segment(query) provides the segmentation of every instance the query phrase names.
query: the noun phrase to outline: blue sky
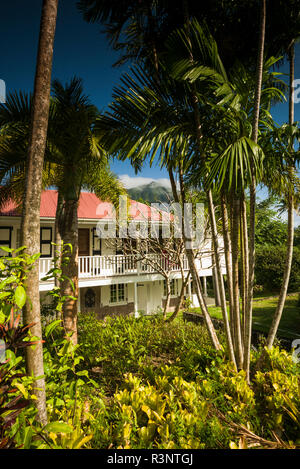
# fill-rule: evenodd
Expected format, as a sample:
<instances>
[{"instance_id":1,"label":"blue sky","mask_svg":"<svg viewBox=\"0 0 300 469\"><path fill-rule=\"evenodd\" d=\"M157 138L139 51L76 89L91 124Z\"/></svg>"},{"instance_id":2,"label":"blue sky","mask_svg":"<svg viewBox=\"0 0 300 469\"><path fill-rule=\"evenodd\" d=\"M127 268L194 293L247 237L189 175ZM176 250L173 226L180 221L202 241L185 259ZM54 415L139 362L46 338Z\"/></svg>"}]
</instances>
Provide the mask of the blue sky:
<instances>
[{"instance_id":1,"label":"blue sky","mask_svg":"<svg viewBox=\"0 0 300 469\"><path fill-rule=\"evenodd\" d=\"M76 8L76 0L60 0L59 5L54 52L53 67L53 77L65 82L75 75L83 79L86 94L88 94L95 105L101 110L106 109L111 99L113 87L118 84L121 73L128 67L112 68L113 63L118 59L118 54L112 51L104 35L100 33L100 25L85 23ZM7 92L18 90L30 91L33 87L42 0L11 0L1 4L1 26L0 30L1 52L0 79L5 80ZM138 176L148 178L167 178L167 172L156 166L150 168L147 164ZM130 179L135 176L129 162L121 162L117 161L112 164L113 171L119 175L128 175ZM288 109L287 104L277 104L273 111L274 118L279 124L287 121ZM300 43L296 50L296 70L295 77L300 79ZM300 120L300 103L295 105L295 120ZM288 69L285 64L281 70L287 73Z\"/></svg>"}]
</instances>

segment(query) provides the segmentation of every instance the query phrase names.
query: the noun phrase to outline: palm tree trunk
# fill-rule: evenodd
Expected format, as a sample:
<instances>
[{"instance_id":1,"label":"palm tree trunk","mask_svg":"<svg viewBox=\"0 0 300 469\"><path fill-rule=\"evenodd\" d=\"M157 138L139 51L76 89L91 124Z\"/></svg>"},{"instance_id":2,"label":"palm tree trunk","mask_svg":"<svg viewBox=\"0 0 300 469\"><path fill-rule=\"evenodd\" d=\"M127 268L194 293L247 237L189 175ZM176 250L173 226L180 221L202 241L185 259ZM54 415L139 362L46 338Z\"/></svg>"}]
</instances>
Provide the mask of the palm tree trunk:
<instances>
[{"instance_id":1,"label":"palm tree trunk","mask_svg":"<svg viewBox=\"0 0 300 469\"><path fill-rule=\"evenodd\" d=\"M230 323L231 336L233 337L233 286L232 273L231 250L231 243L229 227L228 214L226 200L225 195L223 192L221 195L221 203L222 223L223 231L224 247L224 251L226 267L227 288L229 299Z\"/></svg>"},{"instance_id":2,"label":"palm tree trunk","mask_svg":"<svg viewBox=\"0 0 300 469\"><path fill-rule=\"evenodd\" d=\"M54 233L55 245L55 263L54 267L57 269L61 269L62 244L63 240L62 233L62 222L63 218L64 200L62 190L58 189L57 203L55 221ZM59 287L59 279L55 276L55 286Z\"/></svg>"},{"instance_id":3,"label":"palm tree trunk","mask_svg":"<svg viewBox=\"0 0 300 469\"><path fill-rule=\"evenodd\" d=\"M222 275L218 236L216 225L215 212L211 190L207 190L207 195L209 214L212 233L212 241L216 267L217 281L216 283L219 289L221 306L228 350L230 358L235 365L235 361L229 324L226 305L226 300L223 277ZM191 102L194 114L196 140L200 151L202 134L201 127L200 113L199 113L197 92L195 83L191 83ZM186 0L183 0L183 4L185 23L189 34L190 22L188 8L188 4ZM190 61L193 62L193 55L191 49L190 56ZM202 156L203 164L205 164L204 158Z\"/></svg>"},{"instance_id":4,"label":"palm tree trunk","mask_svg":"<svg viewBox=\"0 0 300 469\"><path fill-rule=\"evenodd\" d=\"M78 216L77 212L78 208L78 200L71 200L65 200L64 227L63 235L64 245L69 245L68 259L66 262L65 255L63 256L62 265L62 271L63 279L61 283L61 294L65 299L62 310L63 314L63 323L66 334L72 334L71 339L74 344L77 344L77 309L78 287Z\"/></svg>"},{"instance_id":5,"label":"palm tree trunk","mask_svg":"<svg viewBox=\"0 0 300 469\"><path fill-rule=\"evenodd\" d=\"M239 273L239 245L240 211L240 201L237 195L233 193L233 205L232 209L233 214L232 219L232 268L233 290L233 316L234 324L233 328L235 333L234 332L235 344L235 352L237 363L238 370L241 370L243 366L243 349L241 328L240 307Z\"/></svg>"},{"instance_id":6,"label":"palm tree trunk","mask_svg":"<svg viewBox=\"0 0 300 469\"><path fill-rule=\"evenodd\" d=\"M184 225L183 227L183 235L185 250L188 261L190 271L196 293L201 311L204 317L205 323L212 343L216 350L220 350L221 348L216 332L207 308L203 294L202 288L195 262L194 253L191 247L192 240L188 239L186 235L186 231ZM178 194L172 169L169 166L168 170L174 199L175 202L180 203ZM181 179L180 188L182 203L184 203L185 197L183 183ZM184 224L184 216L183 218L183 224Z\"/></svg>"},{"instance_id":7,"label":"palm tree trunk","mask_svg":"<svg viewBox=\"0 0 300 469\"><path fill-rule=\"evenodd\" d=\"M270 349L272 347L279 325L282 315L287 293L291 269L293 255L294 233L294 201L293 190L291 189L287 196L288 200L288 230L287 249L283 279L276 309L268 334L266 346ZM293 86L294 78L294 65L295 59L294 42L290 45L289 54L290 75L289 98L289 124L293 126L294 120L294 90ZM293 175L293 166L290 169L290 174ZM293 147L292 141L290 150L292 151Z\"/></svg>"},{"instance_id":8,"label":"palm tree trunk","mask_svg":"<svg viewBox=\"0 0 300 469\"><path fill-rule=\"evenodd\" d=\"M250 379L250 361L251 345L252 323L253 290L254 282L255 256L255 215L256 193L256 180L254 172L254 164L251 158L251 172L252 170L250 189L250 205L249 228L249 276L247 306L245 321L246 321L245 334L245 342L244 365L243 367L247 374L248 383ZM256 85L254 101L254 112L252 128L252 140L257 144L258 136L258 129L260 106L263 70L264 52L266 17L266 0L261 0L261 16L259 34L259 40L257 64L256 77Z\"/></svg>"},{"instance_id":9,"label":"palm tree trunk","mask_svg":"<svg viewBox=\"0 0 300 469\"><path fill-rule=\"evenodd\" d=\"M33 110L30 139L27 158L26 187L24 195L22 219L22 244L26 246L26 253L30 255L37 254L40 250L40 202L42 186L42 175L47 133L50 95L53 49L57 14L58 0L44 0L42 9L38 50L33 101ZM27 274L26 286L28 298L24 311L24 324L35 323L31 328L32 335L42 338L42 332L40 314L39 273L39 266L38 261ZM26 347L26 364L28 374L39 378L44 375L42 342L34 348ZM37 419L43 425L47 423L46 397L44 378L40 378L35 381L34 392L37 398L34 402L37 408Z\"/></svg>"},{"instance_id":10,"label":"palm tree trunk","mask_svg":"<svg viewBox=\"0 0 300 469\"><path fill-rule=\"evenodd\" d=\"M248 254L249 250L248 245L248 239L247 218L246 205L244 193L241 200L241 246L242 268L242 274L243 280L242 293L243 315L243 340L245 344L246 319L247 305L248 295L249 273L249 263Z\"/></svg>"}]
</instances>

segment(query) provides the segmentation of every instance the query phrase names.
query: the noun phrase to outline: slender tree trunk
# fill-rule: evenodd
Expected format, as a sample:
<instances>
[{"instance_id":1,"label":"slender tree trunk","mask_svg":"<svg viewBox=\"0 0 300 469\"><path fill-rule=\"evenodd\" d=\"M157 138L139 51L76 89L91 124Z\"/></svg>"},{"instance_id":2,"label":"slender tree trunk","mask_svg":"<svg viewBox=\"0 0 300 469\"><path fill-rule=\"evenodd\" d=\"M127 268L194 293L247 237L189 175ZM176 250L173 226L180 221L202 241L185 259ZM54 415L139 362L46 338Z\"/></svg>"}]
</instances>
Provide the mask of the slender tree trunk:
<instances>
[{"instance_id":1,"label":"slender tree trunk","mask_svg":"<svg viewBox=\"0 0 300 469\"><path fill-rule=\"evenodd\" d=\"M226 199L224 192L221 195L221 202L222 224L223 230L224 248L224 252L226 265L226 269L227 287L229 299L230 324L231 335L233 339L233 287L232 272L231 249L231 243L229 227L228 215Z\"/></svg>"},{"instance_id":2,"label":"slender tree trunk","mask_svg":"<svg viewBox=\"0 0 300 469\"><path fill-rule=\"evenodd\" d=\"M216 225L215 212L211 190L207 190L207 194L208 206L212 236L212 240L215 258L217 282L216 283L219 289L220 295L220 300L225 331L228 351L230 358L235 365L235 360L227 312L224 284L221 267L221 262L217 229ZM199 104L197 94L196 83L191 83L191 102L194 114L196 141L200 151L202 135L200 115L198 106ZM186 0L184 0L183 4L185 23L189 35L190 26L190 22L188 8L188 4ZM191 49L190 56L190 61L193 62L193 54ZM204 165L205 163L205 158L200 156Z\"/></svg>"},{"instance_id":3,"label":"slender tree trunk","mask_svg":"<svg viewBox=\"0 0 300 469\"><path fill-rule=\"evenodd\" d=\"M26 187L23 204L22 223L22 244L26 246L26 253L30 255L37 254L40 250L40 202L42 186L42 175L45 149L47 134L50 94L53 48L57 14L58 0L43 0L38 50L33 99L33 109L30 140L28 150L26 180ZM28 300L24 309L24 324L35 323L31 330L33 335L42 338L42 333L40 313L39 276L39 263L37 262L28 273L26 285ZM34 347L26 347L26 364L28 373L36 377L40 377L44 375L42 342ZM47 424L47 418L45 383L44 378L40 378L35 381L34 392L37 398L34 402L37 408L37 418L41 424Z\"/></svg>"},{"instance_id":4,"label":"slender tree trunk","mask_svg":"<svg viewBox=\"0 0 300 469\"><path fill-rule=\"evenodd\" d=\"M214 296L215 302L215 306L219 307L221 306L220 293L219 287L218 278L215 260L214 249L212 248L212 277Z\"/></svg>"},{"instance_id":5,"label":"slender tree trunk","mask_svg":"<svg viewBox=\"0 0 300 469\"><path fill-rule=\"evenodd\" d=\"M65 200L64 227L63 237L65 245L69 244L72 248L69 247L69 251L68 255L69 259L66 263L63 255L62 268L63 279L61 286L61 294L66 297L62 310L63 314L63 322L66 334L72 334L71 341L75 344L77 344L77 309L78 287L78 217L77 213L78 207L78 200Z\"/></svg>"},{"instance_id":6,"label":"slender tree trunk","mask_svg":"<svg viewBox=\"0 0 300 469\"><path fill-rule=\"evenodd\" d=\"M251 346L252 324L253 289L254 283L255 255L255 216L256 194L256 182L253 159L251 157L251 170L250 199L249 233L249 276L247 306L245 321L245 342L244 365L243 367L247 374L248 383L250 379L250 362ZM258 129L260 106L262 82L264 55L265 32L266 18L266 0L261 0L261 16L259 34L259 40L256 75L256 87L254 101L254 112L252 128L252 140L257 144L258 138Z\"/></svg>"},{"instance_id":7,"label":"slender tree trunk","mask_svg":"<svg viewBox=\"0 0 300 469\"><path fill-rule=\"evenodd\" d=\"M58 190L57 203L55 221L54 233L55 245L55 268L60 269L61 267L62 245L63 240L62 233L63 214L64 204L64 199L62 191L60 189ZM55 276L55 286L60 287L59 280Z\"/></svg>"},{"instance_id":8,"label":"slender tree trunk","mask_svg":"<svg viewBox=\"0 0 300 469\"><path fill-rule=\"evenodd\" d=\"M293 255L294 233L294 202L293 189L287 194L288 208L288 230L287 249L283 279L276 309L268 334L266 346L270 349L273 345L282 315L287 293L291 269ZM294 120L294 90L293 86L294 78L294 64L295 60L294 47L294 41L289 50L290 79L289 94L289 124L293 126ZM293 175L293 166L290 169L290 174ZM291 142L290 150L293 151L293 143Z\"/></svg>"},{"instance_id":9,"label":"slender tree trunk","mask_svg":"<svg viewBox=\"0 0 300 469\"><path fill-rule=\"evenodd\" d=\"M235 341L235 353L237 362L237 366L240 371L243 366L243 349L241 328L240 307L239 273L239 250L240 206L240 201L237 195L233 193L233 209L232 232L232 268L233 290L233 317L234 321Z\"/></svg>"},{"instance_id":10,"label":"slender tree trunk","mask_svg":"<svg viewBox=\"0 0 300 469\"><path fill-rule=\"evenodd\" d=\"M225 332L228 353L231 360L236 368L236 361L231 334L230 326L228 317L225 290L223 277L222 272L221 258L220 253L219 240L216 221L215 215L215 211L212 196L212 192L209 190L207 194L208 202L208 206L210 219L210 223L212 235L212 242L214 255L214 259L216 267L216 283L219 289L220 301Z\"/></svg>"},{"instance_id":11,"label":"slender tree trunk","mask_svg":"<svg viewBox=\"0 0 300 469\"><path fill-rule=\"evenodd\" d=\"M189 267L193 281L199 304L202 313L204 317L205 322L211 341L216 350L220 350L221 348L219 341L205 302L204 298L201 284L195 262L194 253L191 247L192 240L187 238L185 228L183 225L183 235L185 250L188 261ZM180 203L178 194L172 169L169 166L168 170L174 199L175 202ZM184 203L184 192L183 181L181 181L180 187L182 203ZM184 219L183 224L184 226Z\"/></svg>"},{"instance_id":12,"label":"slender tree trunk","mask_svg":"<svg viewBox=\"0 0 300 469\"><path fill-rule=\"evenodd\" d=\"M188 283L190 276L190 271L186 277L184 277L184 272L182 272L182 283L179 297L178 298L178 299L175 310L172 314L167 320L166 322L172 322L178 315L183 303L185 289Z\"/></svg>"},{"instance_id":13,"label":"slender tree trunk","mask_svg":"<svg viewBox=\"0 0 300 469\"><path fill-rule=\"evenodd\" d=\"M242 292L243 314L243 342L245 343L246 320L247 310L248 293L249 275L249 263L248 254L249 250L248 243L248 237L247 216L246 205L244 193L241 200L241 232L240 236L241 238L241 246L242 268L243 283Z\"/></svg>"},{"instance_id":14,"label":"slender tree trunk","mask_svg":"<svg viewBox=\"0 0 300 469\"><path fill-rule=\"evenodd\" d=\"M185 248L191 274L195 287L200 307L202 312L204 316L205 321L211 340L216 350L220 350L221 348L217 335L209 314L207 308L203 295L202 289L198 274L195 263L194 254L192 249L188 249L187 246L192 242L184 236L184 240ZM169 173L170 179L173 195L175 202L179 203L179 199L174 178L172 169L169 166ZM157 52L156 48L153 43L152 51L153 53L153 59L156 71L158 77L158 68L159 66L157 58ZM193 107L197 106L198 100L196 96L196 100L194 100ZM200 120L199 120L197 131L201 132ZM183 187L181 184L181 192L183 191ZM185 230L183 226L183 233L185 233ZM182 193L182 198L184 197L184 193ZM186 6L184 3L184 9Z\"/></svg>"},{"instance_id":15,"label":"slender tree trunk","mask_svg":"<svg viewBox=\"0 0 300 469\"><path fill-rule=\"evenodd\" d=\"M165 321L167 317L167 313L170 305L171 291L170 284L170 280L169 278L165 278L166 286L166 300L163 312L163 318Z\"/></svg>"}]
</instances>

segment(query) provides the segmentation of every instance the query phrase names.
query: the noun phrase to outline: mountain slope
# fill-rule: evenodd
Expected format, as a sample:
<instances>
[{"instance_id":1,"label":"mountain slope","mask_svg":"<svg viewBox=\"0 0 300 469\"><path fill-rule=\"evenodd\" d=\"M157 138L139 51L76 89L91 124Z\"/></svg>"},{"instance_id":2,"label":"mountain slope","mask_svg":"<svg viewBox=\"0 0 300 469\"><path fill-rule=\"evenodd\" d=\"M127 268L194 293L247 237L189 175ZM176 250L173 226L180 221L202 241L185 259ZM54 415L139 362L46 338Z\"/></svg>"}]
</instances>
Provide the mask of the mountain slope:
<instances>
[{"instance_id":1,"label":"mountain slope","mask_svg":"<svg viewBox=\"0 0 300 469\"><path fill-rule=\"evenodd\" d=\"M172 192L170 188L164 186L154 181L153 182L139 186L128 189L127 190L128 193L133 200L143 199L145 202L152 203L160 203L158 202L168 203L172 202L173 197L172 196Z\"/></svg>"}]
</instances>

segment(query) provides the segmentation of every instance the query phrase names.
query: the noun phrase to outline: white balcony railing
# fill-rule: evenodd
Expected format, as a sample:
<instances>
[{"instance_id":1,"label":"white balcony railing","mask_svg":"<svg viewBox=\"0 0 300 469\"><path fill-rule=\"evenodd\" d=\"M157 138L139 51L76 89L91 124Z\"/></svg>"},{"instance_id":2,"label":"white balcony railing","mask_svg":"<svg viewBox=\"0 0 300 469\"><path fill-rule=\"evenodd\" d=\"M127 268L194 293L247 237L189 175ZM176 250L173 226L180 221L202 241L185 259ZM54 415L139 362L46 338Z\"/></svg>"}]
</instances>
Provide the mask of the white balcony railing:
<instances>
[{"instance_id":1,"label":"white balcony railing","mask_svg":"<svg viewBox=\"0 0 300 469\"><path fill-rule=\"evenodd\" d=\"M170 260L158 254L149 254L147 260L137 260L135 256L131 255L118 255L96 256L82 256L78 258L78 262L79 278L92 278L122 275L135 274L135 275L153 273L159 272L159 264L164 270L175 271L180 271L180 266L176 264L171 263ZM43 278L53 266L53 258L40 258L40 278ZM183 260L184 271L188 269L188 263L186 257Z\"/></svg>"}]
</instances>

